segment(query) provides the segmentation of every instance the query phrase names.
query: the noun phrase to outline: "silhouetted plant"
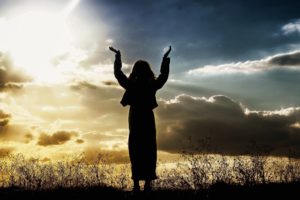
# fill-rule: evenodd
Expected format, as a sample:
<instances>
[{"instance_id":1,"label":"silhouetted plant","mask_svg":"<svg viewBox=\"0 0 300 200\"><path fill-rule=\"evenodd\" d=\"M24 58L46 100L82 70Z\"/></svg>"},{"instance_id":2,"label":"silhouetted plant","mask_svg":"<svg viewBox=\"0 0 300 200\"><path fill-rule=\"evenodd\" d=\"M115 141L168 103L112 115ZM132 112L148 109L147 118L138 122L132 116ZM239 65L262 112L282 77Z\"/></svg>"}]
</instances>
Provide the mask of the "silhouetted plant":
<instances>
[{"instance_id":1,"label":"silhouetted plant","mask_svg":"<svg viewBox=\"0 0 300 200\"><path fill-rule=\"evenodd\" d=\"M205 154L200 154L195 151L184 152L181 157L177 162L172 164L158 163L159 168L158 173L159 179L154 182L154 189L171 189L194 190L201 191L216 183L239 184L251 186L257 184L267 184L273 182L300 182L300 161L292 155L288 158L275 159L274 157L266 156L268 152L254 151L246 156L226 156L209 154L198 148ZM16 154L0 159L0 187L18 187L36 190L61 187L79 187L110 186L125 190L130 189L132 185L130 175L130 164L113 164L108 162L109 156L104 154L99 154L93 162L86 160L86 157L82 154L59 161L49 161L45 162L37 159L30 158L26 158L21 154ZM202 147L207 147L204 140ZM257 146L254 148L261 148Z\"/></svg>"},{"instance_id":2,"label":"silhouetted plant","mask_svg":"<svg viewBox=\"0 0 300 200\"><path fill-rule=\"evenodd\" d=\"M215 167L212 169L212 173L213 183L225 183L232 184L233 182L233 174L231 169L229 168L231 167L228 160L229 159L224 156L219 157L221 158L216 158L214 164Z\"/></svg>"},{"instance_id":3,"label":"silhouetted plant","mask_svg":"<svg viewBox=\"0 0 300 200\"><path fill-rule=\"evenodd\" d=\"M289 155L289 156L285 165L284 166L280 166L279 175L281 183L282 182L299 182L300 180L300 165L299 160L294 158L295 156L295 152L290 150Z\"/></svg>"},{"instance_id":4,"label":"silhouetted plant","mask_svg":"<svg viewBox=\"0 0 300 200\"><path fill-rule=\"evenodd\" d=\"M248 154L248 156L237 156L234 158L233 171L234 176L236 181L241 184L250 185L261 183L265 184L265 183L269 182L269 179L271 179L269 172L266 170L266 166L268 155L270 151L270 148L263 146L258 146L255 142L251 142L251 150Z\"/></svg>"}]
</instances>

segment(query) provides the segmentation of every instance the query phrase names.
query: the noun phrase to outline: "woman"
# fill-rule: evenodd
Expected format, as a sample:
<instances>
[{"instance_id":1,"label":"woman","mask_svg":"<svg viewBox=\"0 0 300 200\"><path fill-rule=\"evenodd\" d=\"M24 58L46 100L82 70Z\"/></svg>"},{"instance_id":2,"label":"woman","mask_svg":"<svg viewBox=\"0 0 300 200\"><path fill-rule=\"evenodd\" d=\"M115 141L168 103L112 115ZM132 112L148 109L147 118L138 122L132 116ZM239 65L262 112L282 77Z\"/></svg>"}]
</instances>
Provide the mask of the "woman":
<instances>
[{"instance_id":1,"label":"woman","mask_svg":"<svg viewBox=\"0 0 300 200\"><path fill-rule=\"evenodd\" d=\"M134 191L140 191L139 181L144 179L145 183L144 190L149 191L151 190L151 181L157 178L156 173L157 148L156 143L156 132L154 114L152 110L158 106L155 95L157 90L161 88L168 79L170 59L168 56L171 51L171 45L168 51L164 55L160 71L160 75L156 78L150 66L146 61L140 60L134 64L131 74L127 77L121 70L122 64L120 51L110 47L110 50L116 53L114 65L114 74L120 85L126 90L121 101L122 106L130 105L129 116L129 139L128 143L129 147L129 152L131 164L132 178L134 182Z\"/></svg>"}]
</instances>

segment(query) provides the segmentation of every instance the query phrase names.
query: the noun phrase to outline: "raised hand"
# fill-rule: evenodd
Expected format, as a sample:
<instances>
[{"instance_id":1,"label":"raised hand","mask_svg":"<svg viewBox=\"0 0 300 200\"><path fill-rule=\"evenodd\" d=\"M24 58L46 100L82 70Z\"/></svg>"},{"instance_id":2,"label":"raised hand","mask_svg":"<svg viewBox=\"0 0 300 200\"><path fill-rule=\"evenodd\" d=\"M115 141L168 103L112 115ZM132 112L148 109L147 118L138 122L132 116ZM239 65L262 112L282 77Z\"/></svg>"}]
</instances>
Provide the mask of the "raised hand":
<instances>
[{"instance_id":1,"label":"raised hand","mask_svg":"<svg viewBox=\"0 0 300 200\"><path fill-rule=\"evenodd\" d=\"M120 50L117 50L111 46L110 45L109 50L110 50L115 53L115 57L116 61L121 62L121 55Z\"/></svg>"},{"instance_id":2,"label":"raised hand","mask_svg":"<svg viewBox=\"0 0 300 200\"><path fill-rule=\"evenodd\" d=\"M117 54L117 53L121 53L119 52L121 51L117 50L111 46L110 45L109 50L110 50Z\"/></svg>"},{"instance_id":3,"label":"raised hand","mask_svg":"<svg viewBox=\"0 0 300 200\"><path fill-rule=\"evenodd\" d=\"M168 51L164 54L163 58L167 58L169 55L172 49L170 45Z\"/></svg>"}]
</instances>

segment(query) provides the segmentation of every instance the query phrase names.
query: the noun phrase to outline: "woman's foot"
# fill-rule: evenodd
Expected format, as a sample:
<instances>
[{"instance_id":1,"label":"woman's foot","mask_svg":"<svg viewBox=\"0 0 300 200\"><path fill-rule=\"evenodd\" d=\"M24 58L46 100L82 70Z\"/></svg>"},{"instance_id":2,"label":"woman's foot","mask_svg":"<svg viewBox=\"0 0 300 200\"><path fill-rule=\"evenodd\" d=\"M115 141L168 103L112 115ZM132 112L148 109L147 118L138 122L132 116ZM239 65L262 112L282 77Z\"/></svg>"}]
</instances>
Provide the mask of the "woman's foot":
<instances>
[{"instance_id":1,"label":"woman's foot","mask_svg":"<svg viewBox=\"0 0 300 200\"><path fill-rule=\"evenodd\" d=\"M151 185L151 181L146 181L144 187L144 191L146 192L150 192L152 189Z\"/></svg>"},{"instance_id":2,"label":"woman's foot","mask_svg":"<svg viewBox=\"0 0 300 200\"><path fill-rule=\"evenodd\" d=\"M133 192L136 193L140 192L140 188L139 181L138 180L134 180L134 183Z\"/></svg>"}]
</instances>

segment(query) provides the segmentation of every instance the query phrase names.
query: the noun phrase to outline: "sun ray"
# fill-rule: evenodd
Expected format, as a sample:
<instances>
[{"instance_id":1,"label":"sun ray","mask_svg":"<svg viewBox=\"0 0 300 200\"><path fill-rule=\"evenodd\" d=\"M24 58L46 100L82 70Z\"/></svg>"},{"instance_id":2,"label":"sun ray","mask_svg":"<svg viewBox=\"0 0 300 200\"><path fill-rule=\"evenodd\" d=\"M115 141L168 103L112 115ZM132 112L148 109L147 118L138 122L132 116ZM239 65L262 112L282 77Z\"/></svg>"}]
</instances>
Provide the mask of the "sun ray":
<instances>
[{"instance_id":1,"label":"sun ray","mask_svg":"<svg viewBox=\"0 0 300 200\"><path fill-rule=\"evenodd\" d=\"M26 9L9 18L0 18L0 35L1 51L10 53L15 66L21 68L27 72L36 81L42 80L48 82L57 82L60 76L59 70L53 66L53 59L59 56L71 51L72 47L73 36L68 23L68 18L73 10L77 7L81 0L71 0L65 5L61 11L54 12L46 6L41 8L39 7L26 10Z\"/></svg>"},{"instance_id":2,"label":"sun ray","mask_svg":"<svg viewBox=\"0 0 300 200\"><path fill-rule=\"evenodd\" d=\"M71 13L77 6L80 2L80 0L71 0L67 5L65 8L62 12L62 13L64 17L68 17Z\"/></svg>"}]
</instances>

